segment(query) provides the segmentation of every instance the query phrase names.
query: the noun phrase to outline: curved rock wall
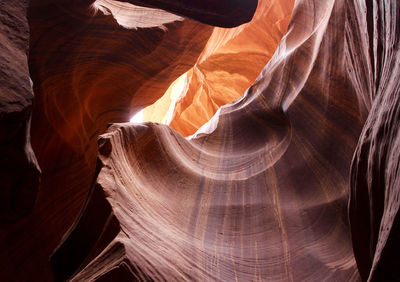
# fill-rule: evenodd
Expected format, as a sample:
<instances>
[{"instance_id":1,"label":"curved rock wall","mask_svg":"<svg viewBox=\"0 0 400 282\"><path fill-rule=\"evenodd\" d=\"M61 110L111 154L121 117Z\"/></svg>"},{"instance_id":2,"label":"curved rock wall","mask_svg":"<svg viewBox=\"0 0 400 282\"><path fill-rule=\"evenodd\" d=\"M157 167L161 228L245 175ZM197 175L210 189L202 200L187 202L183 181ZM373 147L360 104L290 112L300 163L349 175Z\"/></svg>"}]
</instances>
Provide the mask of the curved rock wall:
<instances>
[{"instance_id":1,"label":"curved rock wall","mask_svg":"<svg viewBox=\"0 0 400 282\"><path fill-rule=\"evenodd\" d=\"M240 97L251 85L272 56L286 30L293 7L294 1L280 1L260 0L255 15L250 23L231 29L215 28L205 48L193 68L179 78L176 84L184 85L172 85L164 97L151 106L147 107L144 112L144 120L163 123L167 124L185 136L191 135L214 115L219 107Z\"/></svg>"},{"instance_id":2,"label":"curved rock wall","mask_svg":"<svg viewBox=\"0 0 400 282\"><path fill-rule=\"evenodd\" d=\"M17 221L30 212L34 205L38 190L40 169L31 147L30 134L30 124L33 96L32 87L29 75L27 57L29 42L29 30L26 15L28 1L21 0L19 1L7 1L0 3L0 124L0 161L1 165L0 174L0 228L4 227Z\"/></svg>"},{"instance_id":3,"label":"curved rock wall","mask_svg":"<svg viewBox=\"0 0 400 282\"><path fill-rule=\"evenodd\" d=\"M282 281L356 281L360 279L354 257L347 214L350 165L357 141L371 105L372 91L372 68L369 45L367 8L359 3L339 0L323 1L302 0L296 2L287 32L274 55L253 84L240 99L219 109L215 116L190 138L185 138L169 127L155 123L131 124L114 124L100 139L99 172L92 189L92 195L79 220L51 259L56 275L60 279L72 277L73 282L88 279L122 280L215 281L242 281L257 280ZM95 207L101 203L106 214L96 223L96 231L87 233L87 222L94 221ZM70 250L83 243L87 250L74 255ZM72 257L80 265L64 269L67 259ZM84 233L90 240L82 239Z\"/></svg>"},{"instance_id":4,"label":"curved rock wall","mask_svg":"<svg viewBox=\"0 0 400 282\"><path fill-rule=\"evenodd\" d=\"M373 67L371 84L373 89L370 93L373 98L373 104L359 141L352 164L350 201L349 210L354 249L359 269L363 280L376 281L397 281L400 276L400 260L397 254L400 247L399 239L400 233L400 216L399 212L400 200L400 85L399 75L400 57L399 51L400 45L400 3L396 1L371 1L367 9L368 23L370 32L371 62Z\"/></svg>"},{"instance_id":5,"label":"curved rock wall","mask_svg":"<svg viewBox=\"0 0 400 282\"><path fill-rule=\"evenodd\" d=\"M29 125L32 97L27 65L28 33L26 16L27 2L15 1L0 4L0 80L1 205L0 248L0 281L88 281L185 280L242 281L257 280L282 281L396 281L400 275L398 266L399 206L399 57L399 5L397 1L297 0L287 30L274 54L251 86L240 99L221 107L214 116L191 137L187 138L168 126L155 123L123 124L132 113L158 99L176 78L194 66L175 86L184 88L184 92L204 84L195 70L207 69L211 73L221 54L232 56L232 61L246 62L226 49L240 53L240 47L261 51L264 64L268 60L261 37L251 40L250 26L255 33L262 32L251 23L232 30L216 29L181 17L189 16L214 25L229 26L244 22L242 17L231 17L245 5L251 4L243 19L248 19L255 7L253 1L230 1L235 7L229 10L223 0L204 5L205 1L189 0L175 16L154 8L175 9L177 1L168 0L132 1L31 1L29 9L30 41L29 71L34 83L35 99L32 120L32 143L43 173L37 202L32 212L24 218L35 201L39 174L38 164L29 144ZM266 3L289 10L290 3L260 1L254 21L266 25L263 19L275 23L286 13L269 8L259 13ZM252 80L245 72L227 84L214 73L214 90L226 93L215 86L221 83L237 92ZM242 69L230 66L229 78ZM187 129L191 117L180 116ZM191 107L175 108L176 116ZM97 135L105 132L98 141L98 157L96 162ZM283 21L276 30L285 30ZM191 134L200 123L185 133ZM83 204L79 217L73 222Z\"/></svg>"},{"instance_id":6,"label":"curved rock wall","mask_svg":"<svg viewBox=\"0 0 400 282\"><path fill-rule=\"evenodd\" d=\"M230 27L234 27L251 20L256 9L258 0L249 0L245 1L237 0L187 0L183 1L169 0L123 0L120 2L128 2L134 4L161 9L199 21L213 26Z\"/></svg>"},{"instance_id":7,"label":"curved rock wall","mask_svg":"<svg viewBox=\"0 0 400 282\"><path fill-rule=\"evenodd\" d=\"M173 15L164 17L165 12L146 8L145 12L160 20L158 25L144 27L139 13L144 11L132 6L125 6L124 13L110 7L120 5L112 1L103 1L98 5L81 1L32 1L29 8L30 44L29 68L34 85L35 97L32 122L32 143L43 173L36 207L26 220L9 228L0 234L0 260L3 265L11 265L0 277L4 281L27 281L31 277L41 277L42 281L51 281L52 274L48 262L49 256L72 223L83 204L95 172L97 149L97 136L105 131L108 123L128 121L130 113L145 105L152 104L163 94L171 83L194 64L212 32L212 27ZM25 92L23 124L17 136L23 138L29 116L31 96L26 58L29 36L27 31L26 6L15 5L19 9L26 8L20 15L25 21L23 37L26 42L20 42L21 50L13 54L21 62L21 79L14 82ZM35 184L24 169L18 169L11 162L1 171L5 173L1 181L21 174L26 188ZM29 144L10 137L11 145L17 147L22 152ZM26 191L11 192L24 204L34 205L25 198ZM130 19L129 24L140 26L127 28L118 24L125 16ZM23 158L12 157L17 161L26 162ZM10 203L5 202L2 208L10 207ZM12 153L9 147L2 147ZM18 271L22 264L24 271Z\"/></svg>"}]
</instances>

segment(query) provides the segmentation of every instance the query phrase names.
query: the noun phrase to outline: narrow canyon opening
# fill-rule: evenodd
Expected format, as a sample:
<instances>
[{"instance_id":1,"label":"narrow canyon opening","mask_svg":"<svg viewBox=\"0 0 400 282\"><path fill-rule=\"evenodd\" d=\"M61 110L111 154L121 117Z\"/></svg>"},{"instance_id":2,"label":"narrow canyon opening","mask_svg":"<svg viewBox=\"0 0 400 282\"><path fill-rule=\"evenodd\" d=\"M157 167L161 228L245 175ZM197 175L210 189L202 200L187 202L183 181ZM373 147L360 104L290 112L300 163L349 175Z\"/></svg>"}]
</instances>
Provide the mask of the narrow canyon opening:
<instances>
[{"instance_id":1,"label":"narrow canyon opening","mask_svg":"<svg viewBox=\"0 0 400 282\"><path fill-rule=\"evenodd\" d=\"M215 27L193 67L177 78L168 88L161 98L154 103L138 111L131 117L130 122L152 121L168 125L185 136L191 135L212 117L220 107L241 97L252 84L273 55L282 37L285 33L288 25L293 7L294 1L265 1L259 1L256 12L251 22L231 29Z\"/></svg>"},{"instance_id":2,"label":"narrow canyon opening","mask_svg":"<svg viewBox=\"0 0 400 282\"><path fill-rule=\"evenodd\" d=\"M31 140L42 174L39 190L39 200L32 212L31 230L45 230L45 237L49 239L41 253L36 253L46 261L75 219L83 205L96 171L96 159L98 152L98 136L105 133L109 124L128 122L138 110L137 120L153 121L167 124L184 136L189 136L214 115L219 107L240 97L256 78L274 53L288 25L294 1L260 0L252 22L233 28L218 28L157 10L133 6L124 2L105 0L97 0L94 5L85 2L41 1L31 1L28 10L29 32L29 72L32 79L35 97L32 115ZM63 220L45 221L40 220L42 214L52 214L51 218L63 218ZM38 233L28 240L40 240L42 234ZM29 254L31 246L35 244L27 244Z\"/></svg>"},{"instance_id":3,"label":"narrow canyon opening","mask_svg":"<svg viewBox=\"0 0 400 282\"><path fill-rule=\"evenodd\" d=\"M0 243L1 281L361 281L397 281L400 276L399 239L400 94L399 63L400 51L399 1L313 0L13 0L0 3Z\"/></svg>"}]
</instances>

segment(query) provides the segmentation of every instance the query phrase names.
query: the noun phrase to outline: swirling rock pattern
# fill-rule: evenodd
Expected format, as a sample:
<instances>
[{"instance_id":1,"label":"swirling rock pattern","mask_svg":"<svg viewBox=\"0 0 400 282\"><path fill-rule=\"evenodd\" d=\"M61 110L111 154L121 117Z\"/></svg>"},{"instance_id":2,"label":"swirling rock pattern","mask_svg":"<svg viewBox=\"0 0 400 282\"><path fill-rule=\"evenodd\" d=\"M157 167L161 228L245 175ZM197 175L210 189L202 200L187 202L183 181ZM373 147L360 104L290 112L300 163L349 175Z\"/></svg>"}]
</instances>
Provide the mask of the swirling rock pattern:
<instances>
[{"instance_id":1,"label":"swirling rock pattern","mask_svg":"<svg viewBox=\"0 0 400 282\"><path fill-rule=\"evenodd\" d=\"M369 21L375 22L364 3L338 0L324 1L300 0L295 3L288 29L276 52L254 83L239 100L220 108L215 116L190 138L185 138L169 127L153 123L112 125L100 139L98 174L86 207L65 240L52 257L52 265L58 279L87 280L166 280L170 281L197 280L245 281L254 280L283 281L356 281L360 279L354 257L347 214L350 165L357 141L372 104L374 85L372 81L374 73L370 45ZM95 220L96 206L103 206L101 219ZM86 246L79 254L70 252L75 246ZM96 221L95 230L88 230L87 222ZM76 265L67 264L71 257ZM393 25L392 19L389 15L388 24Z\"/></svg>"},{"instance_id":2,"label":"swirling rock pattern","mask_svg":"<svg viewBox=\"0 0 400 282\"><path fill-rule=\"evenodd\" d=\"M256 9L258 0L249 0L245 1L237 0L188 0L184 1L168 0L124 0L121 2L128 2L133 4L162 9L174 13L208 24L215 26L228 27L233 27L242 24L251 20Z\"/></svg>"},{"instance_id":3,"label":"swirling rock pattern","mask_svg":"<svg viewBox=\"0 0 400 282\"><path fill-rule=\"evenodd\" d=\"M400 88L399 72L400 54L400 3L396 1L371 1L366 12L369 17L371 62L373 69L371 83L372 88L370 93L373 98L373 104L359 141L352 165L350 208L350 218L354 249L357 262L363 280L376 281L398 281L400 277L400 260L397 252L400 247L400 216L399 212L400 200Z\"/></svg>"},{"instance_id":4,"label":"swirling rock pattern","mask_svg":"<svg viewBox=\"0 0 400 282\"><path fill-rule=\"evenodd\" d=\"M41 281L52 281L48 258L74 220L86 197L95 171L97 150L97 135L104 132L108 123L128 121L131 112L156 101L176 78L193 66L212 32L212 27L158 10L140 8L111 1L101 1L94 3L87 1L31 1L28 12L30 31L30 45L29 70L34 83L35 99L32 120L32 144L43 172L37 203L32 213L22 222L0 232L0 263L11 266L0 273L0 281L26 281L39 276ZM15 48L15 53L10 52L15 58L13 65L18 68L11 75L16 80L11 82L26 92L9 92L9 97L23 97L25 112L22 129L26 128L32 97L26 59L29 38L26 14L27 3L15 3L15 7L22 10L19 15L24 19L22 39ZM1 171L1 182L11 174L22 173L25 188L35 183L21 166L18 170L10 161ZM22 152L30 144L17 139L26 136L23 130L10 140L11 146L1 148L7 150L15 146ZM150 19L157 19L157 24L146 22L139 16L145 11ZM17 191L13 194L25 204L24 191ZM17 32L10 31L18 40ZM5 202L2 209L11 205ZM12 156L17 161L23 159ZM20 104L13 103L15 108Z\"/></svg>"},{"instance_id":5,"label":"swirling rock pattern","mask_svg":"<svg viewBox=\"0 0 400 282\"><path fill-rule=\"evenodd\" d=\"M29 76L27 57L29 42L28 22L26 18L26 12L28 5L28 1L22 0L18 1L3 1L0 5L0 122L0 161L1 165L0 174L0 229L6 225L14 223L31 211L35 202L39 183L40 170L35 156L32 150L30 140L30 124L33 96L31 82Z\"/></svg>"},{"instance_id":6,"label":"swirling rock pattern","mask_svg":"<svg viewBox=\"0 0 400 282\"><path fill-rule=\"evenodd\" d=\"M283 34L285 34L293 6L294 1L280 1L260 0L255 15L250 23L231 29L215 28L205 48L193 68L179 78L176 84L172 85L163 98L151 106L146 108L143 115L146 121L161 122L167 124L185 136L191 135L214 115L218 108L240 97L251 85L272 56L276 49Z\"/></svg>"},{"instance_id":7,"label":"swirling rock pattern","mask_svg":"<svg viewBox=\"0 0 400 282\"><path fill-rule=\"evenodd\" d=\"M29 121L32 99L26 57L28 42L26 14L27 2L15 0L0 4L0 66L1 76L0 135L2 161L10 155L10 161L2 164L0 182L1 196L0 264L4 266L0 272L0 281L92 281L166 280L171 281L245 281L256 280L281 281L397 281L399 276L398 244L399 173L399 5L397 1L313 0L297 0L287 30L274 54L253 84L239 100L220 108L214 117L191 137L186 138L166 125L115 123L100 137L96 165L96 137L105 131L108 123L126 121L130 114L158 99L173 81L197 62L214 28L182 18L188 16L213 25L230 26L247 21L255 7L253 1L206 1L139 0L125 1L33 0L29 6L30 42L29 71L34 82L35 104L32 119L32 143L43 172L37 204L31 214L17 222L20 217L28 212L34 201L39 169L29 145ZM89 194L80 214L51 257L52 276L48 258L81 207L90 186ZM251 6L242 18L232 16L246 4ZM225 38L221 29L221 41L234 39L228 34ZM177 14L168 14L153 7L163 8ZM239 5L227 9L226 3ZM183 9L176 10L178 1ZM347 208L349 203L350 223Z\"/></svg>"}]
</instances>

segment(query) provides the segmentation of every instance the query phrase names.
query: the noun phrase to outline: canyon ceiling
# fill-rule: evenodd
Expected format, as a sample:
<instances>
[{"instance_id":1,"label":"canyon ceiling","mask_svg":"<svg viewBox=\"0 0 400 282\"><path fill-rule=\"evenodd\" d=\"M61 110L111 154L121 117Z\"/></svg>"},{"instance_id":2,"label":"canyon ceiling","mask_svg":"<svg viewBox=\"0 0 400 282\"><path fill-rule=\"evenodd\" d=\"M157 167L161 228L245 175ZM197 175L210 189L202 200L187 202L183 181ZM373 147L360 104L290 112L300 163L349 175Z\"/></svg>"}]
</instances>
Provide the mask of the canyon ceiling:
<instances>
[{"instance_id":1,"label":"canyon ceiling","mask_svg":"<svg viewBox=\"0 0 400 282\"><path fill-rule=\"evenodd\" d=\"M400 54L400 2L395 0L185 0L30 0L0 2L0 263L0 281L400 281ZM129 123L129 118L144 107L145 123Z\"/></svg>"}]
</instances>

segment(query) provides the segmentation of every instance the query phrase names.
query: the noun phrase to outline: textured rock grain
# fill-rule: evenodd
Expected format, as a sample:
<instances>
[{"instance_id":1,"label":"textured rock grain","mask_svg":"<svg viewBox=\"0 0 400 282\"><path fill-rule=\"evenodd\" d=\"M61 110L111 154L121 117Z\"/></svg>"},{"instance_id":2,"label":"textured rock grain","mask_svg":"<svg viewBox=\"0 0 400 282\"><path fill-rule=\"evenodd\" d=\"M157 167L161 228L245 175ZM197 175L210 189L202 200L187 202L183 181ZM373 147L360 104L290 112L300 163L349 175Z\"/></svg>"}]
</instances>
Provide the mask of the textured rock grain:
<instances>
[{"instance_id":1,"label":"textured rock grain","mask_svg":"<svg viewBox=\"0 0 400 282\"><path fill-rule=\"evenodd\" d=\"M0 5L0 251L0 281L150 281L397 281L399 277L399 244L400 88L399 69L400 5L397 0L371 1L345 0L297 0L291 13L292 1L260 1L254 22L229 30L211 27L185 18L191 17L205 23L222 26L234 26L250 19L256 1L228 1L211 1L133 0L121 2L110 0L32 0L28 9L30 33L26 24L27 1L3 1ZM155 123L129 124L124 122L137 110L156 101L176 78L193 68L174 85L188 91L200 87L215 100L245 93L240 99L221 107L209 122L188 139L168 126ZM200 122L187 114L201 96L185 95L193 101L175 105L174 127L184 134L192 134ZM30 49L29 70L34 83L35 101L32 118L32 144L43 172L36 205L31 213L26 216L35 201L39 174L38 164L30 147L29 126L33 98L27 64L28 44ZM212 71L223 61L229 63L229 75ZM244 6L250 5L249 10L238 17L232 16ZM207 105L199 107L211 114L217 107ZM249 67L253 55L264 57ZM272 57L272 53L284 30L286 31ZM277 28L270 33L263 30L273 25ZM257 69L266 63L256 80ZM186 125L175 124L178 116ZM200 79L204 72L210 79ZM242 61L243 68L234 64ZM172 14L153 7L169 10ZM243 91L254 80L252 87Z\"/></svg>"},{"instance_id":2,"label":"textured rock grain","mask_svg":"<svg viewBox=\"0 0 400 282\"><path fill-rule=\"evenodd\" d=\"M371 86L372 107L360 138L352 164L350 208L350 218L354 249L356 259L363 280L376 281L398 281L400 277L400 260L398 255L400 232L400 129L400 53L400 3L396 1L371 1L366 8L370 33L370 45L372 72Z\"/></svg>"},{"instance_id":3,"label":"textured rock grain","mask_svg":"<svg viewBox=\"0 0 400 282\"><path fill-rule=\"evenodd\" d=\"M184 1L168 0L123 0L123 2L128 2L134 4L161 9L199 21L213 26L230 27L235 27L251 20L257 7L258 0L249 0L245 1L237 0L188 0Z\"/></svg>"},{"instance_id":4,"label":"textured rock grain","mask_svg":"<svg viewBox=\"0 0 400 282\"><path fill-rule=\"evenodd\" d=\"M31 82L29 76L27 57L29 42L29 30L26 15L28 1L21 0L17 1L1 1L0 7L0 124L0 227L14 223L31 211L35 202L39 183L40 170L35 156L32 150L30 140L30 124L33 96Z\"/></svg>"},{"instance_id":5,"label":"textured rock grain","mask_svg":"<svg viewBox=\"0 0 400 282\"><path fill-rule=\"evenodd\" d=\"M40 281L52 281L52 275L48 258L74 220L84 202L95 172L97 148L97 135L104 132L108 123L128 121L130 113L157 100L177 77L192 67L210 36L213 28L175 15L163 17L164 11L147 9L145 18L172 19L144 28L135 28L135 24L144 24L138 14L138 8L129 4L123 13L106 8L110 5L121 5L112 1L102 1L99 7L88 1L31 1L28 13L30 28L30 45L29 68L34 85L35 99L32 120L32 144L43 172L37 203L32 213L22 222L0 232L0 263L9 267L0 273L0 281L27 281L32 277L40 277ZM26 65L11 64L26 72L20 73L24 80L14 76L12 83L26 91L26 97L17 91L28 109L32 101L26 58L29 36L25 17L23 39L20 43L24 52L8 52ZM21 172L27 188L34 183L24 171L8 164L2 171L8 173L1 177L2 182L9 173ZM23 150L18 138L10 138L12 144ZM118 22L127 18L132 28L121 26ZM24 117L23 129L29 117L27 110ZM28 6L24 5L16 4L17 9ZM9 32L16 37L18 32ZM1 208L11 205L6 202ZM26 8L20 13L26 15Z\"/></svg>"},{"instance_id":6,"label":"textured rock grain","mask_svg":"<svg viewBox=\"0 0 400 282\"><path fill-rule=\"evenodd\" d=\"M78 222L52 259L54 269L59 270L65 258L63 251L77 244L91 245L90 251L79 256L80 266L69 272L55 272L61 277L78 281L82 279L124 279L183 281L236 281L262 280L275 281L356 281L360 279L353 253L347 213L350 165L357 141L371 105L371 67L366 8L357 2L337 0L325 1L300 0L296 2L287 31L274 55L254 83L239 100L220 108L214 117L190 138L185 138L167 126L153 123L133 124L115 124L100 138L99 173L92 189L102 191L111 208L111 216L119 223L105 248L98 248L95 240L81 240L83 222ZM94 213L90 204L81 214L84 219ZM98 237L102 234L94 232L89 236ZM89 202L98 202L93 196ZM103 230L108 230L105 220Z\"/></svg>"},{"instance_id":7,"label":"textured rock grain","mask_svg":"<svg viewBox=\"0 0 400 282\"><path fill-rule=\"evenodd\" d=\"M214 115L219 107L239 98L252 84L274 53L282 37L286 32L294 1L280 1L260 0L255 14L251 22L233 29L215 28L205 48L193 68L179 78L178 85L172 85L164 97L151 106L145 109L144 118L147 121L161 122L167 124L185 136L191 135Z\"/></svg>"}]
</instances>

